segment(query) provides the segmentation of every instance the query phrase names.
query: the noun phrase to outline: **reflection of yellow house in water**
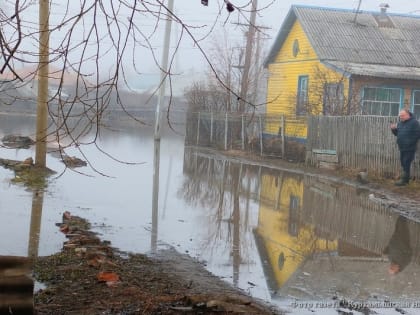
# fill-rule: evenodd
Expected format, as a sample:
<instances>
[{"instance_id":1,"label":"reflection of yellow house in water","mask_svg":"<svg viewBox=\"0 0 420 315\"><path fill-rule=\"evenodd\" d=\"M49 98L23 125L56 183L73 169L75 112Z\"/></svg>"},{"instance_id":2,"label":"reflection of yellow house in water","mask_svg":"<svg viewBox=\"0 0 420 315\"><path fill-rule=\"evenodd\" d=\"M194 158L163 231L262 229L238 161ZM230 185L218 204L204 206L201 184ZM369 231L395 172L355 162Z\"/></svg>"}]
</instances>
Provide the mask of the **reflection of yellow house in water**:
<instances>
[{"instance_id":1,"label":"reflection of yellow house in water","mask_svg":"<svg viewBox=\"0 0 420 315\"><path fill-rule=\"evenodd\" d=\"M417 302L420 291L420 274L418 264L420 260L420 223L413 220L401 221L402 216L390 204L391 200L384 199L358 187L329 181L318 176L296 174L267 168L261 177L260 184L260 202L258 226L253 230L266 279L272 298L285 301L291 298L303 301L310 301L322 299L329 300L333 295L359 301L369 300L375 291L375 301L386 299L397 300L402 298ZM398 275L389 276L388 271L391 255L385 254L385 249L393 246L392 257L403 263L408 263ZM400 254L402 248L410 249Z\"/></svg>"},{"instance_id":2,"label":"reflection of yellow house in water","mask_svg":"<svg viewBox=\"0 0 420 315\"><path fill-rule=\"evenodd\" d=\"M268 265L265 271L270 270L272 274L266 276L270 283L271 289L275 290L283 286L292 275L302 264L305 260L313 255L317 255L329 252L335 252L337 249L337 241L329 241L325 239L321 239L317 236L313 227L307 224L303 224L300 217L302 208L304 184L302 176L286 177L281 172L277 175L267 174L261 176L260 206L258 224L255 233L260 255Z\"/></svg>"}]
</instances>

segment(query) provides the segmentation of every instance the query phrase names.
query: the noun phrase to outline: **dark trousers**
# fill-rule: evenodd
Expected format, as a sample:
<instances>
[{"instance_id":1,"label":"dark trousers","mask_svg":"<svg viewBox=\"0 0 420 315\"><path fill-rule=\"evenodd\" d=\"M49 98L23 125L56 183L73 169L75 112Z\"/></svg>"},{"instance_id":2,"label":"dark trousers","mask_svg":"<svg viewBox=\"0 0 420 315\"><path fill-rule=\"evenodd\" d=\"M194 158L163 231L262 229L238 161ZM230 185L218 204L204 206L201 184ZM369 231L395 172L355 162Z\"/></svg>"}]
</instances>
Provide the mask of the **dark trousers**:
<instances>
[{"instance_id":1,"label":"dark trousers","mask_svg":"<svg viewBox=\"0 0 420 315\"><path fill-rule=\"evenodd\" d=\"M415 153L415 151L401 151L400 154L400 160L402 168L407 178L411 177L410 176L410 170L411 164L414 159Z\"/></svg>"}]
</instances>

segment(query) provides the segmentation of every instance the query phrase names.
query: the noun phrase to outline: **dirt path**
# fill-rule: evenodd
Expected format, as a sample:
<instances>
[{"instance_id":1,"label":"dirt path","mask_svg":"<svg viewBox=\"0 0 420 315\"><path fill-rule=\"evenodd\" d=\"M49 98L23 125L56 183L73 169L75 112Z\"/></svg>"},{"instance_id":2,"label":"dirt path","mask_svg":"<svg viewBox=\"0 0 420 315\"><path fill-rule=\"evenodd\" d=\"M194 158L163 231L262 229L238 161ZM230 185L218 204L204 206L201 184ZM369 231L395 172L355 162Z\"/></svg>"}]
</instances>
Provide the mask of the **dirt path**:
<instances>
[{"instance_id":1,"label":"dirt path","mask_svg":"<svg viewBox=\"0 0 420 315\"><path fill-rule=\"evenodd\" d=\"M202 265L186 255L182 255L171 249L159 252L153 258L138 254L134 255L121 252L111 247L109 243L102 241L93 233L89 231L89 223L78 217L74 217L67 213L63 213L63 222L58 226L68 239L60 253L46 257L39 257L35 264L35 278L48 286L35 294L35 308L38 315L59 314L89 315L100 314L257 314L261 315L280 314L279 310L263 302L250 297L209 273Z\"/></svg>"}]
</instances>

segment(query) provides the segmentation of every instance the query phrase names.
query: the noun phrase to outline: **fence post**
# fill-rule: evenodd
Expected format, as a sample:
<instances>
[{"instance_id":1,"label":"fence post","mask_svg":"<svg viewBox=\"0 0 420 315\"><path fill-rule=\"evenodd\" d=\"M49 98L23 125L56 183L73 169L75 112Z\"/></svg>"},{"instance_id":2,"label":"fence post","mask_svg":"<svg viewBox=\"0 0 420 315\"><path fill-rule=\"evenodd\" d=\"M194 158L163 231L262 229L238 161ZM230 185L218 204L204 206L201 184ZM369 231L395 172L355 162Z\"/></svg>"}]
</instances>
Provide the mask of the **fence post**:
<instances>
[{"instance_id":1,"label":"fence post","mask_svg":"<svg viewBox=\"0 0 420 315\"><path fill-rule=\"evenodd\" d=\"M211 117L210 122L211 126L210 127L210 144L212 144L213 138L213 118L214 120L213 116L213 112L211 112Z\"/></svg>"},{"instance_id":2,"label":"fence post","mask_svg":"<svg viewBox=\"0 0 420 315\"><path fill-rule=\"evenodd\" d=\"M262 117L263 116L259 115L259 121L260 137L260 154L262 157L263 153L263 138L262 121Z\"/></svg>"},{"instance_id":3,"label":"fence post","mask_svg":"<svg viewBox=\"0 0 420 315\"><path fill-rule=\"evenodd\" d=\"M239 177L238 177L239 179L237 185L238 183L237 189L239 195L241 192L242 177L243 167L243 163L240 163L239 173Z\"/></svg>"},{"instance_id":4,"label":"fence post","mask_svg":"<svg viewBox=\"0 0 420 315\"><path fill-rule=\"evenodd\" d=\"M281 147L282 157L283 159L285 156L285 120L284 113L281 117L281 139L282 143Z\"/></svg>"},{"instance_id":5,"label":"fence post","mask_svg":"<svg viewBox=\"0 0 420 315\"><path fill-rule=\"evenodd\" d=\"M198 112L198 116L197 120L198 118L197 127L197 134L196 145L200 144L199 143L200 131L200 120L201 120L200 116L200 112Z\"/></svg>"},{"instance_id":6,"label":"fence post","mask_svg":"<svg viewBox=\"0 0 420 315\"><path fill-rule=\"evenodd\" d=\"M242 149L244 152L245 148L245 127L244 116L242 113L242 134L241 132L242 138Z\"/></svg>"},{"instance_id":7,"label":"fence post","mask_svg":"<svg viewBox=\"0 0 420 315\"><path fill-rule=\"evenodd\" d=\"M226 111L225 120L225 138L224 149L227 150L227 143L228 133L227 135L228 131L228 114Z\"/></svg>"}]
</instances>

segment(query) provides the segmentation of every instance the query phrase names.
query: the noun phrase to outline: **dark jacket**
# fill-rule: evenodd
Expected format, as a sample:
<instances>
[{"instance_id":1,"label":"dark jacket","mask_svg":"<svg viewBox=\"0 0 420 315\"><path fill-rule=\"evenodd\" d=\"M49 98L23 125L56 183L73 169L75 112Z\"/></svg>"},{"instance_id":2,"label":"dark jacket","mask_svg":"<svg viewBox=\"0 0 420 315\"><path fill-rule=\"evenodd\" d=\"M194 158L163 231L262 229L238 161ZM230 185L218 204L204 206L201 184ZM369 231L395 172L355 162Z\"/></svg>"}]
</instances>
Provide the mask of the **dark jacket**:
<instances>
[{"instance_id":1,"label":"dark jacket","mask_svg":"<svg viewBox=\"0 0 420 315\"><path fill-rule=\"evenodd\" d=\"M420 137L420 125L419 123L410 112L410 118L407 120L398 122L397 129L393 129L391 130L396 137L397 135L397 143L400 151L415 151L416 149L417 142Z\"/></svg>"}]
</instances>

